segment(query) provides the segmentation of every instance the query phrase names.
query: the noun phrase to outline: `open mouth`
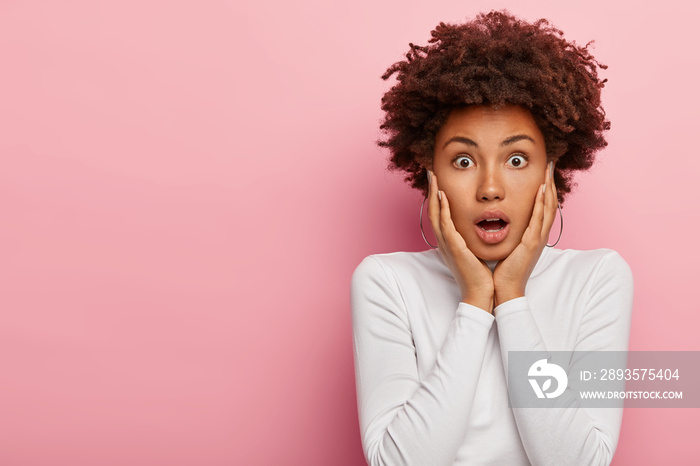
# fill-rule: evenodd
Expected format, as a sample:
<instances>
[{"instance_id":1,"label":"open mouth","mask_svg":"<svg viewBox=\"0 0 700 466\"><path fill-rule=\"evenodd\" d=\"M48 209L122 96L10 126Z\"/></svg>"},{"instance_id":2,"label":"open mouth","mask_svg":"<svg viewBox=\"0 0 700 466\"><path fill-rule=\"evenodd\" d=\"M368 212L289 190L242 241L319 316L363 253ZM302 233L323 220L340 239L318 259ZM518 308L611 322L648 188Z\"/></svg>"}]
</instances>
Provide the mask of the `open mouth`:
<instances>
[{"instance_id":1,"label":"open mouth","mask_svg":"<svg viewBox=\"0 0 700 466\"><path fill-rule=\"evenodd\" d=\"M507 226L507 222L500 218L493 218L491 219L486 219L481 221L477 223L478 227L487 232L495 232L501 230Z\"/></svg>"},{"instance_id":2,"label":"open mouth","mask_svg":"<svg viewBox=\"0 0 700 466\"><path fill-rule=\"evenodd\" d=\"M477 236L484 242L488 244L496 244L501 242L508 237L510 230L510 220L507 214L497 209L491 209L482 213L481 215L474 219L474 226Z\"/></svg>"}]
</instances>

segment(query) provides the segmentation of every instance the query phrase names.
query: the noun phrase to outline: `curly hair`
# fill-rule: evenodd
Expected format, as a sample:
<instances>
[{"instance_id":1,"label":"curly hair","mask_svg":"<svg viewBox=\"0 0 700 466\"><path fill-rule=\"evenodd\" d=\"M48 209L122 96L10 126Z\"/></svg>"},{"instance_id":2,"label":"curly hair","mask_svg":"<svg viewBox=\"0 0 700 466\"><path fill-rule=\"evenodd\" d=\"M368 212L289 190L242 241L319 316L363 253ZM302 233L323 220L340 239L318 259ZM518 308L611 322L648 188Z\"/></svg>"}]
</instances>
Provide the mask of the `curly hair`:
<instances>
[{"instance_id":1,"label":"curly hair","mask_svg":"<svg viewBox=\"0 0 700 466\"><path fill-rule=\"evenodd\" d=\"M380 128L388 139L377 141L378 146L390 148L389 169L406 172L405 181L426 195L428 190L426 169L431 168L436 134L447 119L452 109L467 105L519 105L529 109L544 138L548 161L555 161L556 167L554 175L560 204L571 190L573 171L589 169L593 164L595 152L608 145L602 132L611 128L601 104L600 94L606 80L598 79L598 68L605 69L587 50L592 41L582 47L563 39L563 33L543 18L529 24L504 10L480 14L474 19L463 24L447 24L442 22L432 31L428 46L410 44L406 59L392 65L382 76L385 81L396 72L397 83L383 95L381 108L386 113Z\"/></svg>"}]
</instances>

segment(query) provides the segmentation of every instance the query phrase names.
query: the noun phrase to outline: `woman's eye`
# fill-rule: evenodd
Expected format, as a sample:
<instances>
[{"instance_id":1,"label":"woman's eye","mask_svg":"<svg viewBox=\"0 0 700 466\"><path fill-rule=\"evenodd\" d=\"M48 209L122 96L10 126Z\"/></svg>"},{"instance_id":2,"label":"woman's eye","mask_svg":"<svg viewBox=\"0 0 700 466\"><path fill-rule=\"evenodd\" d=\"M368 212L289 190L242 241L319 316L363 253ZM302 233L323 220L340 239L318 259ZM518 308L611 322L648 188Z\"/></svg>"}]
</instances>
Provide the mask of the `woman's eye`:
<instances>
[{"instance_id":1,"label":"woman's eye","mask_svg":"<svg viewBox=\"0 0 700 466\"><path fill-rule=\"evenodd\" d=\"M517 168L521 168L527 165L527 158L523 155L519 154L511 156L508 160L507 164L513 167Z\"/></svg>"},{"instance_id":2,"label":"woman's eye","mask_svg":"<svg viewBox=\"0 0 700 466\"><path fill-rule=\"evenodd\" d=\"M473 165L473 161L468 157L464 156L458 156L454 161L455 166L459 168L468 168L472 166Z\"/></svg>"}]
</instances>

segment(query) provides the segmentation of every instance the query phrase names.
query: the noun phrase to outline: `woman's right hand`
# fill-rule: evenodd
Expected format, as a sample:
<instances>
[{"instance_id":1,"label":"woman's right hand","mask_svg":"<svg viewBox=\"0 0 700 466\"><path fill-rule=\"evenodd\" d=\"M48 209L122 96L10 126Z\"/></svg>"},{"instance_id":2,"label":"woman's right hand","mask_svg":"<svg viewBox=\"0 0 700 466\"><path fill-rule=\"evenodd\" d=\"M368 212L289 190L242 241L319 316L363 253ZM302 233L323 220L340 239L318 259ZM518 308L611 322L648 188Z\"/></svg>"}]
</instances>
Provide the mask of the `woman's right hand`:
<instances>
[{"instance_id":1,"label":"woman's right hand","mask_svg":"<svg viewBox=\"0 0 700 466\"><path fill-rule=\"evenodd\" d=\"M456 229L452 220L446 193L439 191L437 176L428 169L429 183L429 216L438 244L439 253L459 285L463 302L474 305L492 314L493 308L494 285L492 272L485 262L475 256L467 246L465 240Z\"/></svg>"}]
</instances>

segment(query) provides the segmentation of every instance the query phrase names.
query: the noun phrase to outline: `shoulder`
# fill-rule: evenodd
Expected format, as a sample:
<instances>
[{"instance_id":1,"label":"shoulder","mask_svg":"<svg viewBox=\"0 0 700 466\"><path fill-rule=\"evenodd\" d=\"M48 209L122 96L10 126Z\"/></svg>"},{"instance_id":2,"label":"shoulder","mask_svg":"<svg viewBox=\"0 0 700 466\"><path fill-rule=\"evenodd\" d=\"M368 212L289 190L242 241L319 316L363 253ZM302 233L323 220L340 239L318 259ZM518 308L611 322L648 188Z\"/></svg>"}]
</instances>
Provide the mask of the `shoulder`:
<instances>
[{"instance_id":1,"label":"shoulder","mask_svg":"<svg viewBox=\"0 0 700 466\"><path fill-rule=\"evenodd\" d=\"M615 250L605 248L590 250L551 250L547 253L546 264L539 283L548 288L555 282L560 293L568 296L579 297L589 305L612 299L620 299L627 303L631 302L634 288L632 271L625 259ZM627 309L627 305L616 306L621 310Z\"/></svg>"},{"instance_id":2,"label":"shoulder","mask_svg":"<svg viewBox=\"0 0 700 466\"><path fill-rule=\"evenodd\" d=\"M418 252L408 252L404 251L388 253L374 254L366 256L355 269L353 273L353 277L359 276L386 275L391 275L398 276L428 269L432 269L439 268L442 262L436 249Z\"/></svg>"},{"instance_id":3,"label":"shoulder","mask_svg":"<svg viewBox=\"0 0 700 466\"><path fill-rule=\"evenodd\" d=\"M426 263L435 262L431 251L423 252L399 252L379 254L373 254L365 257L355 269L352 275L350 290L350 298L352 310L353 320L357 325L367 319L371 319L383 316L382 318L393 315L409 326L406 308L406 301L418 291L420 279L419 275L424 272Z\"/></svg>"},{"instance_id":4,"label":"shoulder","mask_svg":"<svg viewBox=\"0 0 700 466\"><path fill-rule=\"evenodd\" d=\"M610 275L611 274L631 279L632 275L631 269L623 257L616 250L605 248L585 250L566 249L562 250L558 249L552 249L548 252L546 268L570 273L590 275L594 277Z\"/></svg>"},{"instance_id":5,"label":"shoulder","mask_svg":"<svg viewBox=\"0 0 700 466\"><path fill-rule=\"evenodd\" d=\"M452 277L436 249L418 252L404 252L406 251L369 255L363 259L353 272L351 284L352 289L357 291L370 288L381 288L386 292L392 289L399 293L421 289L437 285L443 281L449 283Z\"/></svg>"}]
</instances>

